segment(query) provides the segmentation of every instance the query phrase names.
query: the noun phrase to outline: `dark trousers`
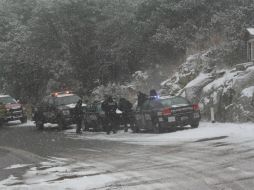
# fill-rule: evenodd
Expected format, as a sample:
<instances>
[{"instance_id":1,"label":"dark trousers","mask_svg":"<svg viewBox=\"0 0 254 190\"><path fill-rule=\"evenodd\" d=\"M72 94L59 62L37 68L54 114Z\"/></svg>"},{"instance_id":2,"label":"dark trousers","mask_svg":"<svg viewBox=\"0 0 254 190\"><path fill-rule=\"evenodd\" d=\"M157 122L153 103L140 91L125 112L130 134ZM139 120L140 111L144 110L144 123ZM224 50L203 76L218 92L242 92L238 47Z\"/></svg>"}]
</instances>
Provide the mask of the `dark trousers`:
<instances>
[{"instance_id":1,"label":"dark trousers","mask_svg":"<svg viewBox=\"0 0 254 190\"><path fill-rule=\"evenodd\" d=\"M107 114L106 117L106 131L108 135L112 130L114 134L115 133L117 132L117 116L114 114Z\"/></svg>"},{"instance_id":2,"label":"dark trousers","mask_svg":"<svg viewBox=\"0 0 254 190\"><path fill-rule=\"evenodd\" d=\"M127 112L123 112L122 117L123 117L123 121L125 129L126 132L128 129L128 125L129 123L132 127L134 124L134 116L133 112L129 111Z\"/></svg>"},{"instance_id":3,"label":"dark trousers","mask_svg":"<svg viewBox=\"0 0 254 190\"><path fill-rule=\"evenodd\" d=\"M80 133L81 132L82 124L82 118L77 118L76 121L76 133Z\"/></svg>"}]
</instances>

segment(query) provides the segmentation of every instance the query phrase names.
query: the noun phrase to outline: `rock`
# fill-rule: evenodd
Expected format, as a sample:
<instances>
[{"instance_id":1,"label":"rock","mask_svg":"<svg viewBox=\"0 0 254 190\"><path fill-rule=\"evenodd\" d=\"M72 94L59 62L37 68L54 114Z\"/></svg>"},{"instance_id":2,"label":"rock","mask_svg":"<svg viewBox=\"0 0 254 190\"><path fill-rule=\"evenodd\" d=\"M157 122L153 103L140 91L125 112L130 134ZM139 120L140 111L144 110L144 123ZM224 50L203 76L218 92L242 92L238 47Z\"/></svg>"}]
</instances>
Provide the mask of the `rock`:
<instances>
[{"instance_id":1,"label":"rock","mask_svg":"<svg viewBox=\"0 0 254 190\"><path fill-rule=\"evenodd\" d=\"M179 71L175 73L172 77L161 83L163 94L178 95L184 96L192 102L199 102L202 109L203 118L210 119L210 107L213 106L215 113L215 118L217 121L228 122L239 122L254 121L254 100L253 96L254 86L254 63L252 62L238 64L234 68L228 69L217 69L214 64L214 60L209 60L206 55L209 53L203 53L201 54L196 54L187 59L186 62L181 65ZM219 68L222 68L221 64Z\"/></svg>"}]
</instances>

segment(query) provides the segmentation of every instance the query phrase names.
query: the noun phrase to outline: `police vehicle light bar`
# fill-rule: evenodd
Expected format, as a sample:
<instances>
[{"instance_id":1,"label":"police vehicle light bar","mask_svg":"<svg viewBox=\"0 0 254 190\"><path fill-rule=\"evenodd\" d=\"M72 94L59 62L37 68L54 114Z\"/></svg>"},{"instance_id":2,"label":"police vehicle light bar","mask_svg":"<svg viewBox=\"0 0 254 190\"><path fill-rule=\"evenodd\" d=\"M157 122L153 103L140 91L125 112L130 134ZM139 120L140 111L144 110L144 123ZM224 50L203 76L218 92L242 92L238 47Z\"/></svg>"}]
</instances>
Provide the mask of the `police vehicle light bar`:
<instances>
[{"instance_id":1,"label":"police vehicle light bar","mask_svg":"<svg viewBox=\"0 0 254 190\"><path fill-rule=\"evenodd\" d=\"M71 94L73 92L71 91L63 91L61 92L55 92L50 95L53 96L57 96L61 94Z\"/></svg>"}]
</instances>

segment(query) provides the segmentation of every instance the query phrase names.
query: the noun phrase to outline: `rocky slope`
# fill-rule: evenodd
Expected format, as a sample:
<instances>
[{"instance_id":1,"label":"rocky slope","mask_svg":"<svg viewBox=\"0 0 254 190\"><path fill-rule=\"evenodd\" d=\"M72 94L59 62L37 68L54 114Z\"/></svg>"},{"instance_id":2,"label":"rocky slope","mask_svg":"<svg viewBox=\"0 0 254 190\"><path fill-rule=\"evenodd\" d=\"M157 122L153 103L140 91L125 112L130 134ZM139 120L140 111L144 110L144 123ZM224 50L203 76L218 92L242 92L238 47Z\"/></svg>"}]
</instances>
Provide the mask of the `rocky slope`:
<instances>
[{"instance_id":1,"label":"rocky slope","mask_svg":"<svg viewBox=\"0 0 254 190\"><path fill-rule=\"evenodd\" d=\"M234 122L239 121L239 122L254 121L254 100L253 96L254 90L254 62L238 64L233 68L218 68L213 59L209 58L209 52L206 52L190 56L179 68L179 71L175 73L172 77L161 83L162 88L161 90L161 94L181 95L187 97L192 102L200 103L202 110L203 118L209 119L210 115L210 107L214 107L215 111L215 119L218 121L230 121Z\"/></svg>"},{"instance_id":2,"label":"rocky slope","mask_svg":"<svg viewBox=\"0 0 254 190\"><path fill-rule=\"evenodd\" d=\"M216 121L225 122L239 122L254 121L254 99L253 95L254 91L254 63L252 62L239 64L231 68L227 68L221 64L212 56L213 50L208 51L189 56L183 64L178 67L174 73L165 81L161 82L159 91L160 95L175 95L184 96L192 102L200 104L203 119L210 119L210 108L214 106ZM138 91L148 93L150 88L154 88L150 81L153 77L146 72L136 71L132 77L132 81L124 85L116 84L108 84L108 86L99 86L93 91L92 96L94 100L99 100L103 99L103 94L111 94L117 99L120 97L125 97L134 103L136 100L136 95Z\"/></svg>"}]
</instances>

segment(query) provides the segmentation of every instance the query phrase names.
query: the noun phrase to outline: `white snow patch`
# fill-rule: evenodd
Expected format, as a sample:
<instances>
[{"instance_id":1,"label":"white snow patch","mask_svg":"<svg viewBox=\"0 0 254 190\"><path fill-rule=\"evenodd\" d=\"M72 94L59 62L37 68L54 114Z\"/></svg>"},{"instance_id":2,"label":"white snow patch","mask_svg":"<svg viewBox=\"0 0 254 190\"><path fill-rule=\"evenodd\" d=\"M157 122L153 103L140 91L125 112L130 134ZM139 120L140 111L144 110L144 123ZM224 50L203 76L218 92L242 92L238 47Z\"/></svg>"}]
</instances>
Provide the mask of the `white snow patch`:
<instances>
[{"instance_id":1,"label":"white snow patch","mask_svg":"<svg viewBox=\"0 0 254 190\"><path fill-rule=\"evenodd\" d=\"M251 34L249 35L254 35L254 28L247 28L247 31Z\"/></svg>"},{"instance_id":2,"label":"white snow patch","mask_svg":"<svg viewBox=\"0 0 254 190\"><path fill-rule=\"evenodd\" d=\"M224 86L226 82L226 81L230 81L230 80L234 79L234 75L236 74L229 71L225 71L227 72L221 77L216 79L207 85L203 88L203 92L207 93L212 90L217 89L220 87L224 87Z\"/></svg>"},{"instance_id":3,"label":"white snow patch","mask_svg":"<svg viewBox=\"0 0 254 190\"><path fill-rule=\"evenodd\" d=\"M81 190L95 188L102 188L109 185L118 179L103 169L97 169L96 166L91 165L62 158L50 157L47 162L42 162L36 167L32 167L19 179L12 175L6 179L0 182L0 189L17 190L15 189L24 190L32 190L36 189L45 190L55 190L70 189Z\"/></svg>"},{"instance_id":4,"label":"white snow patch","mask_svg":"<svg viewBox=\"0 0 254 190\"><path fill-rule=\"evenodd\" d=\"M0 189L2 190L7 189L8 186L14 184L22 182L21 180L18 180L18 178L13 176L14 175L10 175L7 179L0 181ZM9 187L8 189L10 189Z\"/></svg>"},{"instance_id":5,"label":"white snow patch","mask_svg":"<svg viewBox=\"0 0 254 190\"><path fill-rule=\"evenodd\" d=\"M6 170L15 169L19 168L23 168L31 165L32 164L17 164L15 165L14 165L4 168Z\"/></svg>"},{"instance_id":6,"label":"white snow patch","mask_svg":"<svg viewBox=\"0 0 254 190\"><path fill-rule=\"evenodd\" d=\"M227 136L232 141L244 141L247 139L253 140L254 138L253 134L254 134L254 123L242 123L244 124L236 123L219 123L201 122L199 128L195 129L188 129L186 126L186 130L180 130L176 132L167 133L159 134L152 134L142 133L136 134L131 132L125 133L121 131L116 134L108 135L102 132L100 133L90 133L92 132L86 133L86 132L81 135L77 136L74 130L69 130L65 132L70 138L77 139L91 139L113 141L117 141L130 144L151 145L166 145L182 143L187 142L192 142L200 139L207 138L211 138L221 136ZM254 141L253 146L254 148Z\"/></svg>"},{"instance_id":7,"label":"white snow patch","mask_svg":"<svg viewBox=\"0 0 254 190\"><path fill-rule=\"evenodd\" d=\"M16 121L11 121L7 123L8 127L16 127L14 128L19 127L34 127L35 126L34 122L29 120L25 123L22 124L19 120L14 120Z\"/></svg>"},{"instance_id":8,"label":"white snow patch","mask_svg":"<svg viewBox=\"0 0 254 190\"><path fill-rule=\"evenodd\" d=\"M253 96L254 92L254 86L253 86L243 89L241 93L241 97L245 96L246 97L251 98Z\"/></svg>"},{"instance_id":9,"label":"white snow patch","mask_svg":"<svg viewBox=\"0 0 254 190\"><path fill-rule=\"evenodd\" d=\"M209 74L205 73L207 74L203 73L200 73L199 76L198 76L193 80L186 85L185 88L187 88L195 86L200 86L201 83L202 85L202 83L207 81L207 79L208 79L212 76L208 73Z\"/></svg>"}]
</instances>

